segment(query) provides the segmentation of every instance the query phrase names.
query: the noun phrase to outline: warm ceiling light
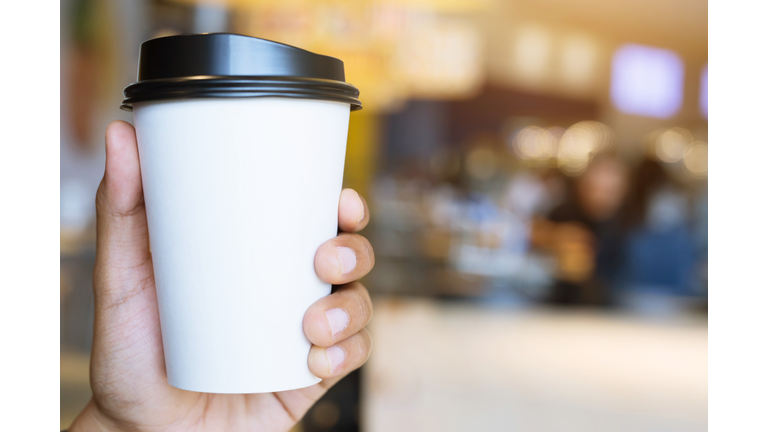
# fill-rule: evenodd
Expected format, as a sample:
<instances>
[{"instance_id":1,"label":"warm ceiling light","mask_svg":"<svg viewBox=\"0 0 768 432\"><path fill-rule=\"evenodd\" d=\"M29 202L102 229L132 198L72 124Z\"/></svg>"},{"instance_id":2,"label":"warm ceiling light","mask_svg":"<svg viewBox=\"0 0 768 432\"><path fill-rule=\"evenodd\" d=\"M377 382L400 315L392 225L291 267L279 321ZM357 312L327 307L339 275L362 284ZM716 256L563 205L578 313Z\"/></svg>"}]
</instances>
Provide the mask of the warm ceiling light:
<instances>
[{"instance_id":1,"label":"warm ceiling light","mask_svg":"<svg viewBox=\"0 0 768 432\"><path fill-rule=\"evenodd\" d=\"M394 68L400 79L406 83L412 95L423 97L457 97L466 96L479 87L483 78L481 52L481 40L476 28L469 22L450 20L443 20L419 26L404 39L395 57Z\"/></svg>"},{"instance_id":2,"label":"warm ceiling light","mask_svg":"<svg viewBox=\"0 0 768 432\"><path fill-rule=\"evenodd\" d=\"M563 42L560 58L560 76L567 85L576 88L583 88L593 83L598 55L598 50L594 42L591 38L579 35L566 38Z\"/></svg>"},{"instance_id":3,"label":"warm ceiling light","mask_svg":"<svg viewBox=\"0 0 768 432\"><path fill-rule=\"evenodd\" d=\"M513 69L521 78L527 81L537 81L545 77L550 65L550 60L552 48L552 37L546 28L536 25L529 25L520 29L516 35L516 39L514 43L513 62Z\"/></svg>"}]
</instances>

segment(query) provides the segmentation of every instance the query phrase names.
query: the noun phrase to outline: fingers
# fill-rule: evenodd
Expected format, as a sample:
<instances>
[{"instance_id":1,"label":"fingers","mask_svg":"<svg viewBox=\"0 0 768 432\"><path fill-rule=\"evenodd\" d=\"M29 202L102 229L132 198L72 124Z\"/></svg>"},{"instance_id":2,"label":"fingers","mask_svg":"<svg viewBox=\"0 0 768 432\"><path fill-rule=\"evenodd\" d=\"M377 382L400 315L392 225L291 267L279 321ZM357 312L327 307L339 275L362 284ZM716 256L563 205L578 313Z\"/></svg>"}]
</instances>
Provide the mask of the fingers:
<instances>
[{"instance_id":1,"label":"fingers","mask_svg":"<svg viewBox=\"0 0 768 432\"><path fill-rule=\"evenodd\" d=\"M294 418L301 418L312 405L330 388L346 375L363 365L367 360L371 351L371 338L368 332L363 327L357 328L358 324L350 324L348 327L351 337L341 336L334 338L337 343L324 346L313 345L308 356L308 365L311 372L323 380L319 383L310 387L274 393ZM368 310L367 315L370 320L370 301L364 288L351 286L346 289L351 293L359 289L368 301ZM313 305L305 318L305 330L307 327L307 317L312 312L322 312L324 308L319 302ZM340 304L330 303L326 307L333 307L345 304L346 300L340 300ZM358 330L353 331L353 326ZM367 323L367 319L362 320Z\"/></svg>"},{"instance_id":2,"label":"fingers","mask_svg":"<svg viewBox=\"0 0 768 432\"><path fill-rule=\"evenodd\" d=\"M347 284L332 294L317 301L308 310L304 318L304 333L313 344L308 359L309 371L324 380L319 384L304 390L317 392L312 398L317 399L342 377L363 365L370 355L371 347L371 338L365 327L372 317L372 303L367 291L359 282L352 282L368 274L375 262L373 250L368 240L361 236L349 233L361 230L369 223L369 211L366 201L352 189L343 189L339 203L339 228L345 232L320 246L315 257L315 268L319 277L325 281L336 285Z\"/></svg>"},{"instance_id":3,"label":"fingers","mask_svg":"<svg viewBox=\"0 0 768 432\"><path fill-rule=\"evenodd\" d=\"M275 393L295 418L299 418L331 387L347 374L361 366L368 359L371 349L371 338L364 326L370 321L372 314L371 300L366 289L358 281L341 287L336 292L315 302L308 310L304 318L304 331L307 337L313 344L308 357L308 365L311 372L324 380L316 385L300 389Z\"/></svg>"},{"instance_id":4,"label":"fingers","mask_svg":"<svg viewBox=\"0 0 768 432\"><path fill-rule=\"evenodd\" d=\"M137 141L134 129L130 124L120 121L114 121L108 127L106 133L106 164L104 177L99 187L96 199L97 221L97 247L96 276L97 280L107 278L111 280L120 279L130 269L139 268L149 260L149 238L144 207ZM116 284L103 284L111 286Z\"/></svg>"},{"instance_id":5,"label":"fingers","mask_svg":"<svg viewBox=\"0 0 768 432\"><path fill-rule=\"evenodd\" d=\"M365 364L371 350L371 339L365 327L372 317L372 303L367 291L358 281L342 287L334 293L315 302L306 313L304 319L304 333L313 344L308 359L310 371L318 377L325 379L343 376Z\"/></svg>"},{"instance_id":6,"label":"fingers","mask_svg":"<svg viewBox=\"0 0 768 432\"><path fill-rule=\"evenodd\" d=\"M364 329L348 338L330 347L325 348L316 346L312 347L309 354L308 363L310 371L319 378L326 379L342 376L362 366L367 360L370 354L372 345L370 336L366 329Z\"/></svg>"},{"instance_id":7,"label":"fingers","mask_svg":"<svg viewBox=\"0 0 768 432\"><path fill-rule=\"evenodd\" d=\"M342 287L332 294L317 301L307 310L303 320L304 333L313 344L323 347L328 347L357 333L367 325L372 316L372 301L367 291L358 281Z\"/></svg>"},{"instance_id":8,"label":"fingers","mask_svg":"<svg viewBox=\"0 0 768 432\"><path fill-rule=\"evenodd\" d=\"M357 234L342 233L338 236L326 242L319 247L315 257L315 269L318 276L326 282L338 285L347 283L359 279L368 273L372 269L375 260L373 250L368 240Z\"/></svg>"},{"instance_id":9,"label":"fingers","mask_svg":"<svg viewBox=\"0 0 768 432\"><path fill-rule=\"evenodd\" d=\"M368 224L369 218L369 213L366 201L353 189L346 189L342 190L339 203L339 213L338 217L340 229L345 232L356 232L363 229Z\"/></svg>"}]
</instances>

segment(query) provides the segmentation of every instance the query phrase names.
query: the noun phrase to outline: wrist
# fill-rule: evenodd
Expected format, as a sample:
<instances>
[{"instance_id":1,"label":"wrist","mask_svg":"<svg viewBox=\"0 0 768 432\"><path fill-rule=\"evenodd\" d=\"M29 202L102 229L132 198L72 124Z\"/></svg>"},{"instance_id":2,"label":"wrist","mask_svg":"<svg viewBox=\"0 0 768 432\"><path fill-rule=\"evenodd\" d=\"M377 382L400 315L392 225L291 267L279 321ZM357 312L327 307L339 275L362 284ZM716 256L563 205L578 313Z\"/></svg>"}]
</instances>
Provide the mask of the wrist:
<instances>
[{"instance_id":1,"label":"wrist","mask_svg":"<svg viewBox=\"0 0 768 432\"><path fill-rule=\"evenodd\" d=\"M112 431L117 432L121 430L116 425L102 414L96 405L95 401L92 398L74 421L68 430L68 432L107 431L108 432Z\"/></svg>"}]
</instances>

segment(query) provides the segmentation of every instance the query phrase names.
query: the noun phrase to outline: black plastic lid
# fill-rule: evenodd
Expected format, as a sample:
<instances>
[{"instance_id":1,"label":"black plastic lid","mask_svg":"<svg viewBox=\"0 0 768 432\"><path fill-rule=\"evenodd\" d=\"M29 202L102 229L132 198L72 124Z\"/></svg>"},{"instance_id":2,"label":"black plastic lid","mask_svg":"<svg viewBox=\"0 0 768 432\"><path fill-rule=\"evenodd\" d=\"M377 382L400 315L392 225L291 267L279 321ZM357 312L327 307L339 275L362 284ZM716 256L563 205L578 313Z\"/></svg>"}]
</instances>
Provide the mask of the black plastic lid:
<instances>
[{"instance_id":1,"label":"black plastic lid","mask_svg":"<svg viewBox=\"0 0 768 432\"><path fill-rule=\"evenodd\" d=\"M148 40L141 44L137 82L125 88L121 109L131 111L133 103L156 100L221 97L285 97L328 100L349 103L352 110L362 109L358 89L345 82L343 61L332 57L315 54L299 48L263 39L235 34L215 33L172 36Z\"/></svg>"}]
</instances>

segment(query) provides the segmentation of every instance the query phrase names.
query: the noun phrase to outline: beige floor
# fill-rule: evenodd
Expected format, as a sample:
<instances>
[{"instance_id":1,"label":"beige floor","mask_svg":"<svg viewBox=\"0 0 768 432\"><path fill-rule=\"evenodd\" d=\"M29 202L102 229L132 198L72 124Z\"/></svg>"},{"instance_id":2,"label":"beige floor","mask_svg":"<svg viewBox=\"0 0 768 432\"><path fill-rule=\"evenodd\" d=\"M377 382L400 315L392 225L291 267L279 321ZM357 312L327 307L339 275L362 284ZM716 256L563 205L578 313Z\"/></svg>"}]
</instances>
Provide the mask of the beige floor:
<instances>
[{"instance_id":1,"label":"beige floor","mask_svg":"<svg viewBox=\"0 0 768 432\"><path fill-rule=\"evenodd\" d=\"M428 301L398 301L377 301L375 316L369 327L374 341L374 349L364 373L363 406L364 430L368 432L391 431L408 432L487 430L595 432L604 431L707 431L707 324L704 318L679 318L660 321L613 314L532 310L519 312L497 311L466 305L442 305Z\"/></svg>"}]
</instances>

